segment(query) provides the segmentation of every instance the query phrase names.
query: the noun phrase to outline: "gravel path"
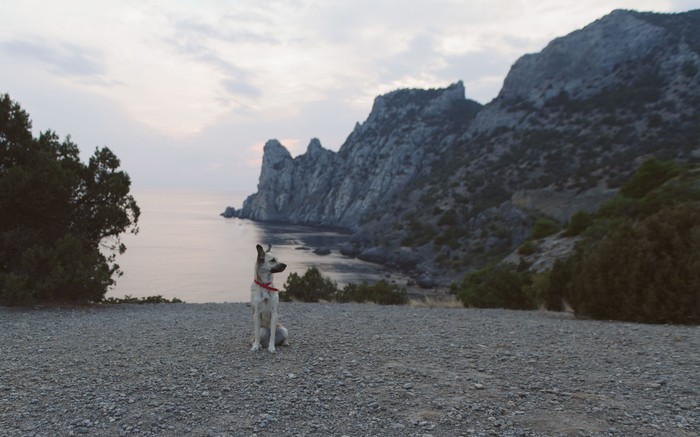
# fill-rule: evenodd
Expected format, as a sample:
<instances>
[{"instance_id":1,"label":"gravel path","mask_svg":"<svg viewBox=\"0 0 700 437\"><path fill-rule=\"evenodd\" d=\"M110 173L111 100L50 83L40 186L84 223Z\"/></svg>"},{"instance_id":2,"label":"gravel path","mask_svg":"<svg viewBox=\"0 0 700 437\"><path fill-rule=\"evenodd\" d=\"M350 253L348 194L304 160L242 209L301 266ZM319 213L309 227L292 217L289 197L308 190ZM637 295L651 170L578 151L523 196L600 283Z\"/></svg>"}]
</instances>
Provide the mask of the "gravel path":
<instances>
[{"instance_id":1,"label":"gravel path","mask_svg":"<svg viewBox=\"0 0 700 437\"><path fill-rule=\"evenodd\" d=\"M277 354L249 352L250 310L245 304L124 305L88 308L24 310L0 308L0 436L86 435L95 436L189 435L200 436L301 436L305 435L334 436L449 436L468 435L697 436L700 432L700 328L586 321L555 313L378 306L374 305L281 303L280 316L290 332L290 346L279 348Z\"/></svg>"}]
</instances>

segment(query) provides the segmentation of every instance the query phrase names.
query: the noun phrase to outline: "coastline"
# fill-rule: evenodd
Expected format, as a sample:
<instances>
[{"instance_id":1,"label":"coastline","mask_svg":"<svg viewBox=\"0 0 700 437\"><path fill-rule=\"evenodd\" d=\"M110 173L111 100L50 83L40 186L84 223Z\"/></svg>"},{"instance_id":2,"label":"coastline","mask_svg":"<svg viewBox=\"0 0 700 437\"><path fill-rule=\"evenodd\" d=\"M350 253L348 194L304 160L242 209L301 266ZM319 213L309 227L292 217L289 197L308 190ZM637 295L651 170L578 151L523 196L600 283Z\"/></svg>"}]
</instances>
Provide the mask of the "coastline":
<instances>
[{"instance_id":1,"label":"coastline","mask_svg":"<svg viewBox=\"0 0 700 437\"><path fill-rule=\"evenodd\" d=\"M400 307L367 304L281 303L279 316L290 332L290 346L279 348L277 354L249 352L250 308L244 303L128 305L30 310L0 307L2 356L0 363L0 428L9 436L56 434L67 435L357 435L560 435L691 435L700 431L700 327L646 325L573 319L565 314L530 311Z\"/></svg>"}]
</instances>

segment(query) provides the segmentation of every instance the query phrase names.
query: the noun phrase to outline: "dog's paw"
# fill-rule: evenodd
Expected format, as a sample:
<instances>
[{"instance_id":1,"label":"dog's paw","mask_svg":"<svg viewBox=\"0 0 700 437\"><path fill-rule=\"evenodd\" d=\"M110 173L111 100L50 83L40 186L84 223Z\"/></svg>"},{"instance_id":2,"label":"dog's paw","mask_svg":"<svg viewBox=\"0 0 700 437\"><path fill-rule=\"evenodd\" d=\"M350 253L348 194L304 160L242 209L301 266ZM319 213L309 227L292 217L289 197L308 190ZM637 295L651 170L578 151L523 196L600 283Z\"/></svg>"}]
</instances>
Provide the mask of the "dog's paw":
<instances>
[{"instance_id":1,"label":"dog's paw","mask_svg":"<svg viewBox=\"0 0 700 437\"><path fill-rule=\"evenodd\" d=\"M276 353L276 350L274 345L270 345L268 348L268 352L272 353Z\"/></svg>"},{"instance_id":2,"label":"dog's paw","mask_svg":"<svg viewBox=\"0 0 700 437\"><path fill-rule=\"evenodd\" d=\"M252 352L257 351L259 350L261 346L260 343L254 343L250 350Z\"/></svg>"}]
</instances>

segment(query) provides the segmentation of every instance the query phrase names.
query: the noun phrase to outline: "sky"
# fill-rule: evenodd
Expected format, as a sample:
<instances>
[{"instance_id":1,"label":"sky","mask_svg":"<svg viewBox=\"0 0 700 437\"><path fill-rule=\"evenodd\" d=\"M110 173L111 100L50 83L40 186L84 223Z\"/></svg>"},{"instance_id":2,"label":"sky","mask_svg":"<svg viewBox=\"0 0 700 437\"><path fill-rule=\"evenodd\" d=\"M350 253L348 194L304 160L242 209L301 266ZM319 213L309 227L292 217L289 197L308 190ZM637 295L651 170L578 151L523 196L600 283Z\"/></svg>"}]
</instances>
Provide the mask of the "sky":
<instances>
[{"instance_id":1,"label":"sky","mask_svg":"<svg viewBox=\"0 0 700 437\"><path fill-rule=\"evenodd\" d=\"M141 0L0 0L0 93L8 93L32 118L34 135L50 130L77 143L85 160L99 147L109 147L121 160L121 166L132 178L132 190L210 192L246 195L256 191L264 143L276 138L296 156L304 152L312 138L318 138L325 148L337 151L358 122L366 121L375 97L400 88L441 88L463 80L468 98L485 104L496 97L512 64L522 55L541 51L550 40L577 30L616 9L664 12L681 12L700 7L700 0L654 1L565 0Z\"/></svg>"}]
</instances>

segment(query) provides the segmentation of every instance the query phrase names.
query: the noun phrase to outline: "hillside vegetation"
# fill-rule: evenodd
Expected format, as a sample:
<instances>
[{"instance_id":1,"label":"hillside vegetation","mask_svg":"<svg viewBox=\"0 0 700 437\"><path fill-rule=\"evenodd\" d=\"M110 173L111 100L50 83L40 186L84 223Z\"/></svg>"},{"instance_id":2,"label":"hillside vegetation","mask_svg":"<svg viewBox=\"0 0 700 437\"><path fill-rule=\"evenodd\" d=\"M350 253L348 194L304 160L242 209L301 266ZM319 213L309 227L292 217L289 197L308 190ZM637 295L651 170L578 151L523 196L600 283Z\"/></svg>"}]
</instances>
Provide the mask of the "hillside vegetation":
<instances>
[{"instance_id":1,"label":"hillside vegetation","mask_svg":"<svg viewBox=\"0 0 700 437\"><path fill-rule=\"evenodd\" d=\"M695 324L700 323L700 166L650 160L645 162L616 195L593 214L582 213L574 216L559 238L578 238L576 249L569 257L556 262L552 269L538 273L529 272L527 262L519 265L501 263L467 275L459 284L453 285L453 289L466 306L526 309L541 306L551 310L561 310L568 304L577 315L599 319L611 319L638 322Z\"/></svg>"}]
</instances>

